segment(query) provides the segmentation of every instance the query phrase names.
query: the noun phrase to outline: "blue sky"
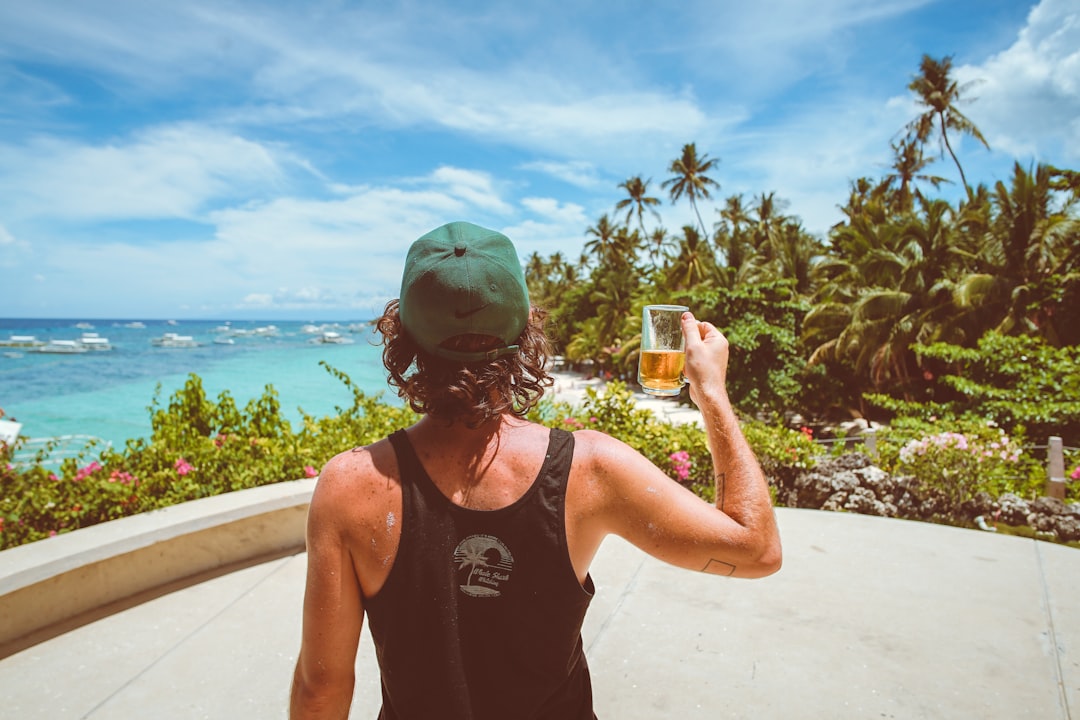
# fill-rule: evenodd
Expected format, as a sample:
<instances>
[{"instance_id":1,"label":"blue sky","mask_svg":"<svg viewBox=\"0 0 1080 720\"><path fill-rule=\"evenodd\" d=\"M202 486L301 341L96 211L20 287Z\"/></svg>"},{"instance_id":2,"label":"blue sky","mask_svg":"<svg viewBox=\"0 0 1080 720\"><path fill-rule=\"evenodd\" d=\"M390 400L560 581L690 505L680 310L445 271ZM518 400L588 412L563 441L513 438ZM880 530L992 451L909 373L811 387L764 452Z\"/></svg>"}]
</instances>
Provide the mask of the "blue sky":
<instances>
[{"instance_id":1,"label":"blue sky","mask_svg":"<svg viewBox=\"0 0 1080 720\"><path fill-rule=\"evenodd\" d=\"M721 163L712 175L722 187L701 209L709 223L724 196L775 192L812 232L822 233L836 221L852 178L884 175L897 134L918 111L906 89L923 53L954 56L956 78L973 82L964 111L984 132L992 151L964 138L956 148L970 180L991 183L1007 178L1015 160L1080 168L1080 5L1073 0L1044 0L1037 4L999 0L766 0L758 2L496 2L304 2L109 0L0 1L0 314L7 317L349 319L372 318L397 291L404 251L415 237L447 221L462 219L500 229L514 239L523 258L530 253L579 255L587 228L623 197L617 185L637 173L649 179L669 231L692 220L688 206L670 204L659 184L687 141ZM940 161L932 171L955 179L955 166Z\"/></svg>"}]
</instances>

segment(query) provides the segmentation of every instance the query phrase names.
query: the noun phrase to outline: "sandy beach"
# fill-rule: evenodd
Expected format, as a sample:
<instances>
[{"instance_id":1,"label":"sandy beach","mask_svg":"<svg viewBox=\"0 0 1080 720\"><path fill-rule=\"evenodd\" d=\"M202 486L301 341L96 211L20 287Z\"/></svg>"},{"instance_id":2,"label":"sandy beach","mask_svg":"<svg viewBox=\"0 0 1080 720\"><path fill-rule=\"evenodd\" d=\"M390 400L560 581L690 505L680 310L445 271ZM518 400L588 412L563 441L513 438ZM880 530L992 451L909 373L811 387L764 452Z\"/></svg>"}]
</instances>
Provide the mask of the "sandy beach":
<instances>
[{"instance_id":1,"label":"sandy beach","mask_svg":"<svg viewBox=\"0 0 1080 720\"><path fill-rule=\"evenodd\" d=\"M701 424L701 413L695 408L680 405L676 399L668 399L648 395L633 386L629 386L633 392L633 399L637 407L649 410L660 420L673 423L692 423ZM567 371L551 372L554 381L552 397L556 400L574 405L581 405L586 396L586 390L591 387L599 393L603 392L606 382L597 377L591 377Z\"/></svg>"}]
</instances>

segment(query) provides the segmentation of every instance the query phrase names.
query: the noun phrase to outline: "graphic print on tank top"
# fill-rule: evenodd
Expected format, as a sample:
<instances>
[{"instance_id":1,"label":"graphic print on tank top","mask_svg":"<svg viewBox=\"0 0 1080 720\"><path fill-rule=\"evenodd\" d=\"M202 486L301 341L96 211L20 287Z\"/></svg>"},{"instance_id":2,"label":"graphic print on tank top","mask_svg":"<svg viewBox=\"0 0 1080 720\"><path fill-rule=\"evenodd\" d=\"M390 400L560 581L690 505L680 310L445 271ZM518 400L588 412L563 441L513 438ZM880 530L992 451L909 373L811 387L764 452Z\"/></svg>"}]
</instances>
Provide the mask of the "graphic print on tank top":
<instances>
[{"instance_id":1,"label":"graphic print on tank top","mask_svg":"<svg viewBox=\"0 0 1080 720\"><path fill-rule=\"evenodd\" d=\"M512 554L503 542L494 536L483 534L474 534L464 539L458 544L453 553L453 562L458 565L457 571L460 583L459 587L462 592L472 597L499 597L503 586L509 581L513 570L514 560Z\"/></svg>"}]
</instances>

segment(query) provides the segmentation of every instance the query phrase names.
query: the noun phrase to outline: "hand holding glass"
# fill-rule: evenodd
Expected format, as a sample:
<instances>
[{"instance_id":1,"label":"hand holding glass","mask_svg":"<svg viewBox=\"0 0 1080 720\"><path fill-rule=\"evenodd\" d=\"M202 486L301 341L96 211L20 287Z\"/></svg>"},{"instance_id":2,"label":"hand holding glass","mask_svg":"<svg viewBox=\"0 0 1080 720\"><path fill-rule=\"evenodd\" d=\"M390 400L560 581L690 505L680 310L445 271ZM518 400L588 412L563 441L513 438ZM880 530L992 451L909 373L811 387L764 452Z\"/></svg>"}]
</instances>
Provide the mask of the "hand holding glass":
<instances>
[{"instance_id":1,"label":"hand holding glass","mask_svg":"<svg viewBox=\"0 0 1080 720\"><path fill-rule=\"evenodd\" d=\"M677 305L649 305L644 307L638 373L638 381L645 393L660 396L677 396L686 382L683 372L685 365L685 341L681 327L681 316L689 307Z\"/></svg>"}]
</instances>

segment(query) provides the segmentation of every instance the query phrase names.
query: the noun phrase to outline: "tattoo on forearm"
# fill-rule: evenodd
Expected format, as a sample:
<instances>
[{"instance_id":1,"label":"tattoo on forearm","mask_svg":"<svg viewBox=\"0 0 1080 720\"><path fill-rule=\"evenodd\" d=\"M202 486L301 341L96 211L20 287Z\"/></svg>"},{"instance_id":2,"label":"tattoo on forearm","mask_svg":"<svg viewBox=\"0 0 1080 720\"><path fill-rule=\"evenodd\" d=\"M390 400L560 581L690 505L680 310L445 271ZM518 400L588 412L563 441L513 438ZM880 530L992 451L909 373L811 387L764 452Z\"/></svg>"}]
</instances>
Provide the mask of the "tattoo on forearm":
<instances>
[{"instance_id":1,"label":"tattoo on forearm","mask_svg":"<svg viewBox=\"0 0 1080 720\"><path fill-rule=\"evenodd\" d=\"M711 574L715 574L723 576L729 576L733 575L736 569L736 565L714 559L710 559L706 566L703 568L703 572Z\"/></svg>"},{"instance_id":2,"label":"tattoo on forearm","mask_svg":"<svg viewBox=\"0 0 1080 720\"><path fill-rule=\"evenodd\" d=\"M716 486L716 493L717 507L722 511L724 510L725 494L726 476L726 472L720 472L715 476Z\"/></svg>"}]
</instances>

